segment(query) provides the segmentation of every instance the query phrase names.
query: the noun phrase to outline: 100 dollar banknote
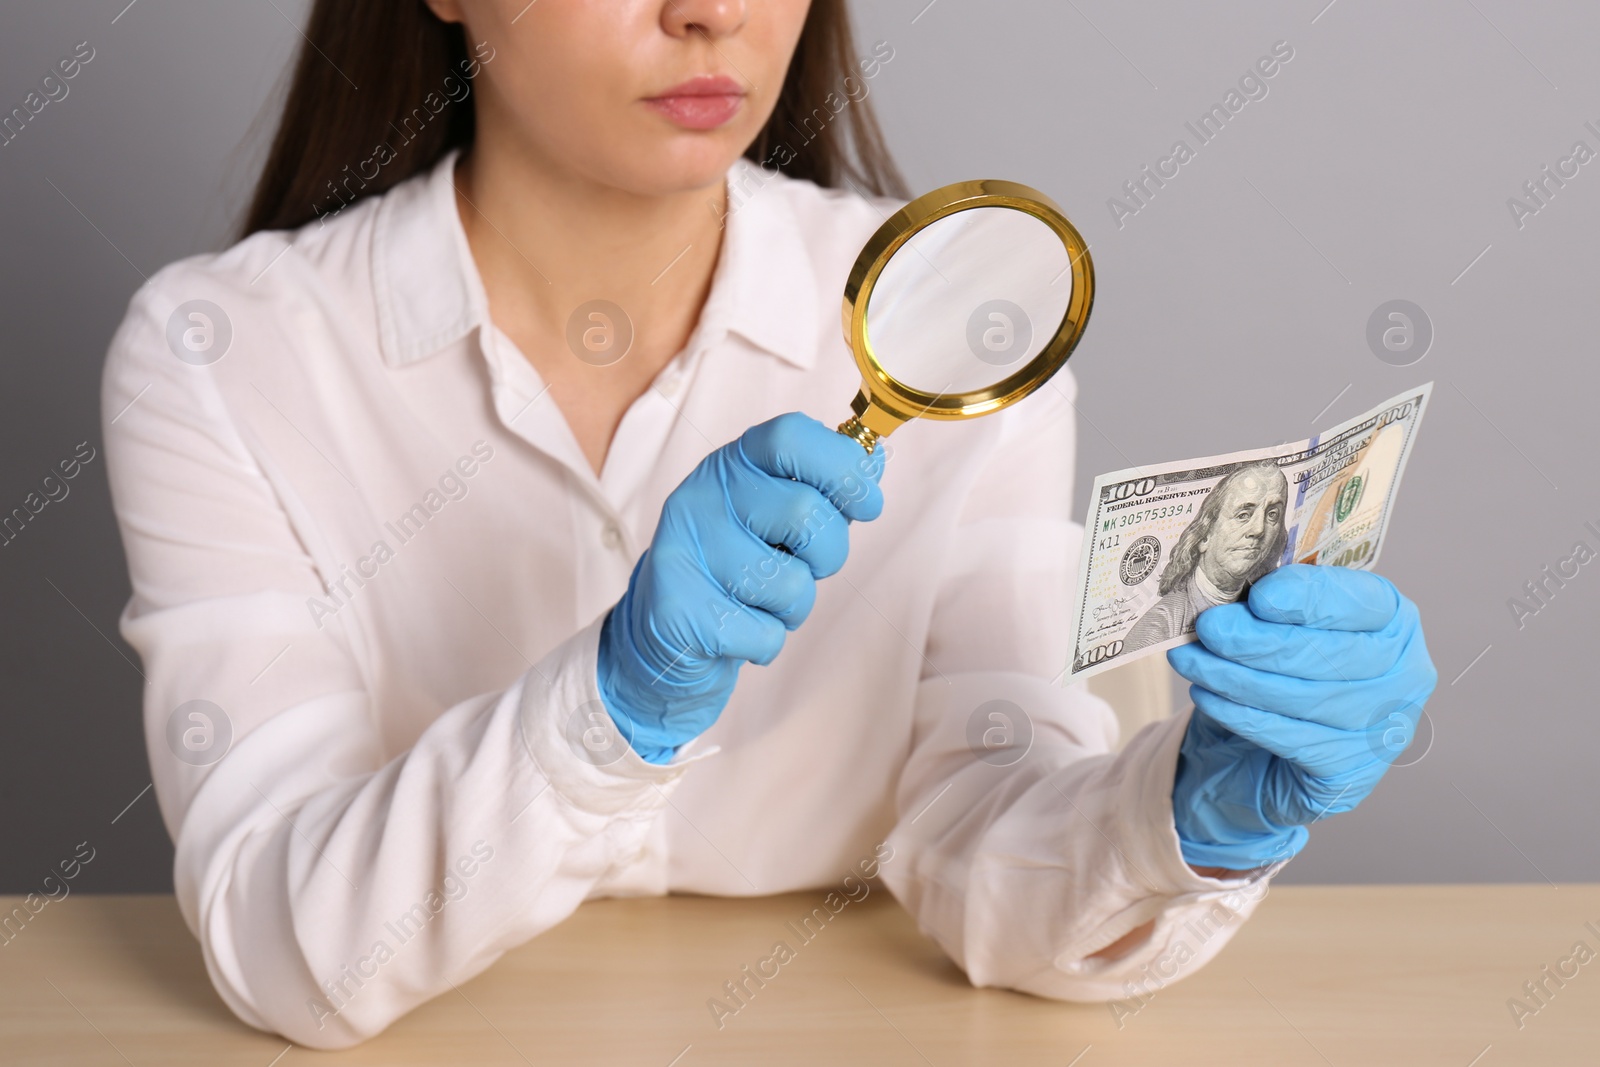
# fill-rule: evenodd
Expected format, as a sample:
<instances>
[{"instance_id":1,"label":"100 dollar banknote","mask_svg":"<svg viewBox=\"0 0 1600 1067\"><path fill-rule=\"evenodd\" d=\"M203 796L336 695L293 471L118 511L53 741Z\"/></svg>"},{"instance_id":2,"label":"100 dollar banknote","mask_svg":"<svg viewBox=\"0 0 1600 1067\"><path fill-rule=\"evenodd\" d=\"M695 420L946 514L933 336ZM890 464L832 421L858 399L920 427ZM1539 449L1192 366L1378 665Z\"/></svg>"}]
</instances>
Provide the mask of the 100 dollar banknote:
<instances>
[{"instance_id":1,"label":"100 dollar banknote","mask_svg":"<svg viewBox=\"0 0 1600 1067\"><path fill-rule=\"evenodd\" d=\"M1068 680L1086 678L1136 658L1194 640L1194 618L1207 607L1238 600L1253 582L1282 564L1293 562L1371 568L1377 561L1401 478L1432 390L1430 381L1322 434L1278 447L1112 472L1095 478L1077 577Z\"/></svg>"}]
</instances>

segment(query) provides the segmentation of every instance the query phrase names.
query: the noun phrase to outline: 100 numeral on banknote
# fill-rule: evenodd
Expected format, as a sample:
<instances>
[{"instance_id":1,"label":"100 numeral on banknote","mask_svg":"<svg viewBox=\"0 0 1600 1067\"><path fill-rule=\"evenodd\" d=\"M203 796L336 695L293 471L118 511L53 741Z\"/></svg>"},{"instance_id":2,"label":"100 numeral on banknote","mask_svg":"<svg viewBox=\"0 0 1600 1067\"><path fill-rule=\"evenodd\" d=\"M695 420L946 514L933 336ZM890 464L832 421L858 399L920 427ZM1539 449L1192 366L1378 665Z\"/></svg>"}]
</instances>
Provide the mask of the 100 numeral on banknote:
<instances>
[{"instance_id":1,"label":"100 numeral on banknote","mask_svg":"<svg viewBox=\"0 0 1600 1067\"><path fill-rule=\"evenodd\" d=\"M1429 382L1321 435L1283 446L1110 473L1095 479L1077 579L1070 678L1085 678L1135 658L1194 640L1194 620L1205 608L1238 600L1255 580L1289 561L1369 569L1376 563L1405 466L1433 385Z\"/></svg>"}]
</instances>

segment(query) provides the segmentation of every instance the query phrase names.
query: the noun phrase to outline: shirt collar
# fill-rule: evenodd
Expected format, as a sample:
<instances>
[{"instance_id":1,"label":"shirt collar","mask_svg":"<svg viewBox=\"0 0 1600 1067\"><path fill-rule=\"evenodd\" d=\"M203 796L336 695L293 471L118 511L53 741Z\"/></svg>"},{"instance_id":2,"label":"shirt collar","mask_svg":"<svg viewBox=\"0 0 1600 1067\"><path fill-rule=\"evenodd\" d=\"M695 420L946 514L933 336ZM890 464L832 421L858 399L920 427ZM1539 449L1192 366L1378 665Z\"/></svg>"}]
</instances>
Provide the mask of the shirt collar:
<instances>
[{"instance_id":1,"label":"shirt collar","mask_svg":"<svg viewBox=\"0 0 1600 1067\"><path fill-rule=\"evenodd\" d=\"M488 322L487 298L456 207L453 177L458 150L452 150L429 172L400 184L381 198L374 224L372 255L380 350L389 366L402 366L435 354ZM718 263L691 347L714 344L726 330L802 369L813 366L818 338L818 298L815 268L783 185L793 181L741 158L728 171L729 206Z\"/></svg>"}]
</instances>

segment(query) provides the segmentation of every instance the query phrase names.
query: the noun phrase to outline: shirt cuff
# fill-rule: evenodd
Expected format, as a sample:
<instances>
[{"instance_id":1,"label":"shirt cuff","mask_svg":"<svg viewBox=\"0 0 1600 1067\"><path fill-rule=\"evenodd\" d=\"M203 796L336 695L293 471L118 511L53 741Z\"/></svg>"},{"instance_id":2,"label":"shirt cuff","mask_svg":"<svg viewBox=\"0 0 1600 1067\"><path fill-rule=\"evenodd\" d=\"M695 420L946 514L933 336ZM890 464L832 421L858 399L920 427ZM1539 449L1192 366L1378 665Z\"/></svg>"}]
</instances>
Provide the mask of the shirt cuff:
<instances>
[{"instance_id":1,"label":"shirt cuff","mask_svg":"<svg viewBox=\"0 0 1600 1067\"><path fill-rule=\"evenodd\" d=\"M606 710L598 688L597 661L600 630L605 616L604 612L550 652L523 677L519 704L520 728L524 745L535 766L554 791L575 809L598 816L644 815L664 807L668 791L690 766L721 751L716 745L694 753L694 740L681 747L672 761L664 765L646 762L629 745Z\"/></svg>"},{"instance_id":2,"label":"shirt cuff","mask_svg":"<svg viewBox=\"0 0 1600 1067\"><path fill-rule=\"evenodd\" d=\"M1128 843L1131 874L1147 881L1149 891L1160 896L1198 900L1215 898L1266 882L1287 864L1288 858L1225 879L1200 875L1190 867L1181 854L1181 842L1176 829L1172 799L1178 754L1193 710L1188 709L1170 718L1150 724L1133 737L1119 758L1128 762L1128 772L1121 779L1117 810L1127 814L1121 838Z\"/></svg>"}]
</instances>

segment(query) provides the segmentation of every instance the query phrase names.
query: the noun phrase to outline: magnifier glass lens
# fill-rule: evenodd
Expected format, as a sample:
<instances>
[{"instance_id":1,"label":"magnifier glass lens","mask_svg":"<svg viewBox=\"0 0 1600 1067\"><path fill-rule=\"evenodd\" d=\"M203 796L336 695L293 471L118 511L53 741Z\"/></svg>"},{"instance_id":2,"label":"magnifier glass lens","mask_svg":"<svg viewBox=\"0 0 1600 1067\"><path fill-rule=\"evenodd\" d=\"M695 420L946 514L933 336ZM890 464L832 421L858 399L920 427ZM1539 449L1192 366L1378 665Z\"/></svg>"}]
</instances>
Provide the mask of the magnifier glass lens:
<instances>
[{"instance_id":1,"label":"magnifier glass lens","mask_svg":"<svg viewBox=\"0 0 1600 1067\"><path fill-rule=\"evenodd\" d=\"M871 292L866 313L866 337L879 366L901 384L933 394L949 395L986 389L1019 370L1042 351L1062 322L1072 297L1073 277L1068 249L1051 227L1031 214L1007 207L979 207L955 212L925 226L896 251L885 266Z\"/></svg>"},{"instance_id":2,"label":"magnifier glass lens","mask_svg":"<svg viewBox=\"0 0 1600 1067\"><path fill-rule=\"evenodd\" d=\"M837 428L871 453L878 439L914 418L945 420L980 417L1019 402L1043 385L1069 359L1087 323L1094 293L1094 268L1082 236L1047 196L1025 185L995 178L947 184L915 199L884 221L860 251L846 282L842 310L843 331L863 381L851 404L852 415Z\"/></svg>"}]
</instances>

